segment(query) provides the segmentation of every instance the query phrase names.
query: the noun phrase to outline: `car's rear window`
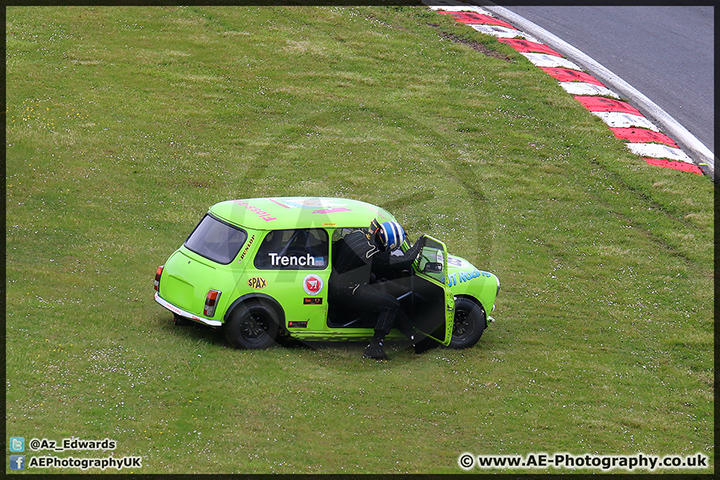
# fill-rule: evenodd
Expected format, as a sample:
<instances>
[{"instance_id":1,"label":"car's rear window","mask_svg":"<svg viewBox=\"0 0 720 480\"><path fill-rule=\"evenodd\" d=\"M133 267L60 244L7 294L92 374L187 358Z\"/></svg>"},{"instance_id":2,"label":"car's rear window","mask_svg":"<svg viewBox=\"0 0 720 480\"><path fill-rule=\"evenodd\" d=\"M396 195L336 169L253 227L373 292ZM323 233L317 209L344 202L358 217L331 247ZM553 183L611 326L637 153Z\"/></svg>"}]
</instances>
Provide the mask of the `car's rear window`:
<instances>
[{"instance_id":1,"label":"car's rear window","mask_svg":"<svg viewBox=\"0 0 720 480\"><path fill-rule=\"evenodd\" d=\"M229 264L237 255L247 238L247 233L240 229L227 224L208 214L200 222L185 242L185 247L198 254L215 262L222 264Z\"/></svg>"}]
</instances>

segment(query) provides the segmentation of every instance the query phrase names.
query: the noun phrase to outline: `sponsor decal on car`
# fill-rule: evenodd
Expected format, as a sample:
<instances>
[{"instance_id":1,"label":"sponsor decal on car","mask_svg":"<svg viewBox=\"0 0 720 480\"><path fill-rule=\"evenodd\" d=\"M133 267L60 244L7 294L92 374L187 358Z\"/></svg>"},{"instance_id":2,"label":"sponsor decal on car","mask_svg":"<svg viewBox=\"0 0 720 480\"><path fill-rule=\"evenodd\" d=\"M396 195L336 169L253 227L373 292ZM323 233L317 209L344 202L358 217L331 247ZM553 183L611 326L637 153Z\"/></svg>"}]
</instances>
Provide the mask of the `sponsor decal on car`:
<instances>
[{"instance_id":1,"label":"sponsor decal on car","mask_svg":"<svg viewBox=\"0 0 720 480\"><path fill-rule=\"evenodd\" d=\"M452 255L447 255L447 261L448 265L461 268L466 268L471 266L471 264L463 259ZM436 255L436 262L443 263L444 259L443 253L440 250Z\"/></svg>"},{"instance_id":2,"label":"sponsor decal on car","mask_svg":"<svg viewBox=\"0 0 720 480\"><path fill-rule=\"evenodd\" d=\"M459 283L463 283L465 282L481 276L489 277L493 274L483 271L476 269L471 271L458 272L454 273L448 275L448 279L447 286L452 287Z\"/></svg>"},{"instance_id":3,"label":"sponsor decal on car","mask_svg":"<svg viewBox=\"0 0 720 480\"><path fill-rule=\"evenodd\" d=\"M253 277L249 279L248 280L248 284L251 288L256 289L261 289L266 287L267 285L267 280L261 277Z\"/></svg>"},{"instance_id":4,"label":"sponsor decal on car","mask_svg":"<svg viewBox=\"0 0 720 480\"><path fill-rule=\"evenodd\" d=\"M349 212L353 210L345 208L346 204L341 202L327 201L324 202L319 199L286 199L288 198L280 200L272 199L270 200L286 208L291 208L314 209L313 214L325 214L341 212Z\"/></svg>"},{"instance_id":5,"label":"sponsor decal on car","mask_svg":"<svg viewBox=\"0 0 720 480\"><path fill-rule=\"evenodd\" d=\"M239 258L238 263L241 263L251 246L255 238L255 235L252 235L246 245L244 249Z\"/></svg>"},{"instance_id":6,"label":"sponsor decal on car","mask_svg":"<svg viewBox=\"0 0 720 480\"><path fill-rule=\"evenodd\" d=\"M463 259L449 255L448 256L448 260L447 258L448 265L456 266L457 267L466 267L470 265L469 262L463 260ZM442 261L441 259L437 261Z\"/></svg>"},{"instance_id":7,"label":"sponsor decal on car","mask_svg":"<svg viewBox=\"0 0 720 480\"><path fill-rule=\"evenodd\" d=\"M346 208L338 207L336 208L322 209L316 210L311 213L316 214L327 214L341 212L349 212L353 210L351 210Z\"/></svg>"},{"instance_id":8,"label":"sponsor decal on car","mask_svg":"<svg viewBox=\"0 0 720 480\"><path fill-rule=\"evenodd\" d=\"M261 209L252 205L245 201L238 201L237 204L244 207L248 210L257 214L261 218L266 221L278 220L277 218L268 213Z\"/></svg>"},{"instance_id":9,"label":"sponsor decal on car","mask_svg":"<svg viewBox=\"0 0 720 480\"><path fill-rule=\"evenodd\" d=\"M322 292L323 286L323 281L321 277L315 274L308 274L303 280L303 288L305 292L309 295L317 295Z\"/></svg>"},{"instance_id":10,"label":"sponsor decal on car","mask_svg":"<svg viewBox=\"0 0 720 480\"><path fill-rule=\"evenodd\" d=\"M313 257L309 254L302 256L285 256L270 252L268 255L271 261L271 266L296 266L307 267L324 266L325 262L322 257Z\"/></svg>"}]
</instances>

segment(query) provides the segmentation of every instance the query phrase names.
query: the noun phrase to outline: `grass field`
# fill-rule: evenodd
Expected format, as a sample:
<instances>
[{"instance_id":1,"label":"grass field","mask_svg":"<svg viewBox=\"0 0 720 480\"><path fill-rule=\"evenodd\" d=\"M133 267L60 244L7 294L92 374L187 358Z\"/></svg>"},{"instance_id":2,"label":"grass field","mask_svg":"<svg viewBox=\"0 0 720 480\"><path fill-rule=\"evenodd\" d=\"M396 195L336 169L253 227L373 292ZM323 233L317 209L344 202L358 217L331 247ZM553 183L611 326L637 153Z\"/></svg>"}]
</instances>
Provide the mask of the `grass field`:
<instances>
[{"instance_id":1,"label":"grass field","mask_svg":"<svg viewBox=\"0 0 720 480\"><path fill-rule=\"evenodd\" d=\"M708 455L711 467L693 473L714 472L713 349L713 184L708 178L651 166L629 153L602 123L514 50L426 8L319 7L12 7L7 9L6 322L6 437L116 439L115 457L143 456L143 467L133 473L460 473L460 453L509 455L536 452L586 454ZM387 207L414 237L423 232L445 240L450 251L499 276L502 286L492 324L476 347L465 351L433 350L422 355L395 348L388 363L361 360L362 345L348 344L249 351L232 350L217 332L172 326L171 315L152 300L154 270L179 246L211 203L234 198L295 195L350 197ZM101 457L110 452L56 453L60 457ZM507 472L558 472L553 468ZM35 468L35 473L73 471Z\"/></svg>"}]
</instances>

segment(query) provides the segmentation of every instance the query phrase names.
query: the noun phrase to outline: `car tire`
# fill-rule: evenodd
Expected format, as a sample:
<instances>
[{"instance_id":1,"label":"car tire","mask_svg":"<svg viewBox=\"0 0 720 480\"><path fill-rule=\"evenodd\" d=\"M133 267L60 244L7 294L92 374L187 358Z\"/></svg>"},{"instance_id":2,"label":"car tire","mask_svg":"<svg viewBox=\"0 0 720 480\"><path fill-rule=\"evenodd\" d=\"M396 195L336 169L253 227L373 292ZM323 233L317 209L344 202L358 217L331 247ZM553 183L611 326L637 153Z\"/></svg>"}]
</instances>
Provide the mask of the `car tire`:
<instances>
[{"instance_id":1,"label":"car tire","mask_svg":"<svg viewBox=\"0 0 720 480\"><path fill-rule=\"evenodd\" d=\"M480 339L487 325L485 311L480 305L471 299L460 297L455 300L455 308L453 329L451 341L447 348L456 349L462 349L474 346Z\"/></svg>"},{"instance_id":2,"label":"car tire","mask_svg":"<svg viewBox=\"0 0 720 480\"><path fill-rule=\"evenodd\" d=\"M240 349L265 349L275 345L279 330L279 323L277 314L275 310L262 301L248 300L237 306L232 312L224 328L225 337L233 347Z\"/></svg>"}]
</instances>

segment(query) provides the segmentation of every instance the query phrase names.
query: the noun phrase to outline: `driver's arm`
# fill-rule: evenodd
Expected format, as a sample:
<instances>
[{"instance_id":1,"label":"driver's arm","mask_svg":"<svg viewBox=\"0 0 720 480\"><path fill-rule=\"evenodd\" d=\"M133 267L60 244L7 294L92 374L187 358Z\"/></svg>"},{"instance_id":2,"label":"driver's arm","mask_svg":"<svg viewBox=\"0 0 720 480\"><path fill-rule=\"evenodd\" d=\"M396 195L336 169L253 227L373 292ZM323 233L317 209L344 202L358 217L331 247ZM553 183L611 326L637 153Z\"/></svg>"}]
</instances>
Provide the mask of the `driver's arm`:
<instances>
[{"instance_id":1,"label":"driver's arm","mask_svg":"<svg viewBox=\"0 0 720 480\"><path fill-rule=\"evenodd\" d=\"M403 253L399 250L396 251L401 253L400 255L392 254L380 256L374 261L385 264L384 266L399 270L410 269L414 261L425 243L425 236L421 235L414 244L413 246Z\"/></svg>"}]
</instances>

